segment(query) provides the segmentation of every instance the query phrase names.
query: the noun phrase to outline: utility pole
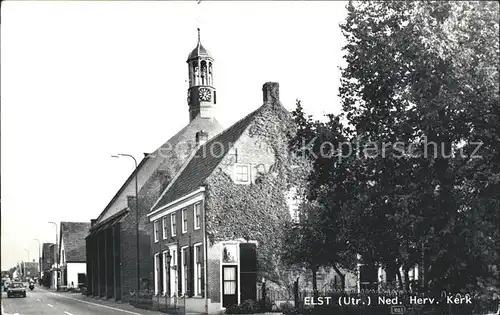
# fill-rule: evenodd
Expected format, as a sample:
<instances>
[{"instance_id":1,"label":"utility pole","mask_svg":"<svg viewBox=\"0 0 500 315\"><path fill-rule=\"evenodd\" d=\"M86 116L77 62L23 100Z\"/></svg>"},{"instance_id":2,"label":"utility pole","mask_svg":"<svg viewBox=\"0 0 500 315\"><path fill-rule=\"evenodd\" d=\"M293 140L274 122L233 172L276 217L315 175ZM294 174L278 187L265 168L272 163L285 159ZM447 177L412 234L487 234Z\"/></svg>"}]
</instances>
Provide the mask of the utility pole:
<instances>
[{"instance_id":1,"label":"utility pole","mask_svg":"<svg viewBox=\"0 0 500 315\"><path fill-rule=\"evenodd\" d=\"M33 239L38 242L39 256L39 282L41 279L41 274L42 270L40 269L42 269L41 264L41 243L39 239Z\"/></svg>"},{"instance_id":2,"label":"utility pole","mask_svg":"<svg viewBox=\"0 0 500 315\"><path fill-rule=\"evenodd\" d=\"M112 157L117 158L122 157L120 156L127 157L133 159L135 166L135 197L136 229L136 253L137 257L136 261L137 271L136 269L137 286L137 291L136 296L137 300L140 289L140 259L139 254L140 256L139 243L139 214L138 191L138 164L136 160L133 155L120 153L116 155L112 155Z\"/></svg>"},{"instance_id":3,"label":"utility pole","mask_svg":"<svg viewBox=\"0 0 500 315\"><path fill-rule=\"evenodd\" d=\"M59 272L59 264L57 252L58 252L58 247L57 228L57 223L53 222L49 222L47 223L54 224L56 232L55 236L56 240L54 253L55 255L55 260L56 266L55 277L56 285L55 283L56 289L57 292L59 288L58 270Z\"/></svg>"}]
</instances>

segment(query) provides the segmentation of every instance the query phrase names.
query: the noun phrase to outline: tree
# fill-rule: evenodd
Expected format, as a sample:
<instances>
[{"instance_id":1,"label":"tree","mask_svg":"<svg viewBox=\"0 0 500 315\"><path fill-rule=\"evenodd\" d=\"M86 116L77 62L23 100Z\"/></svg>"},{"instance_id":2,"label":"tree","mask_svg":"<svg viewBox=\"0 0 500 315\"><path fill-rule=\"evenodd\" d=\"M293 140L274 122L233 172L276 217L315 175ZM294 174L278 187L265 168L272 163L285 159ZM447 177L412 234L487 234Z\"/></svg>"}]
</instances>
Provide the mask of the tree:
<instances>
[{"instance_id":1,"label":"tree","mask_svg":"<svg viewBox=\"0 0 500 315\"><path fill-rule=\"evenodd\" d=\"M334 148L347 140L346 136L347 132L340 122L340 117L328 114L326 122L314 121L310 116L306 116L300 101L297 101L296 108L292 113L297 129L295 136L290 142L290 149L293 154L308 160L312 167L308 177L308 185L300 191L299 221L290 223L284 244L285 258L288 263L298 265L311 270L313 278L313 291L317 295L317 284L316 277L319 267L332 267L341 278L341 287L345 288L345 275L340 269L349 269L353 267L355 255L352 250L344 225L338 224L342 219L349 215L344 204L352 198L348 194L352 191L346 187L353 185L349 179L347 165L344 160L332 158L338 154L343 154ZM336 186L331 191L327 188Z\"/></svg>"},{"instance_id":2,"label":"tree","mask_svg":"<svg viewBox=\"0 0 500 315\"><path fill-rule=\"evenodd\" d=\"M498 223L499 201L499 159L498 36L498 2L377 2L349 2L347 19L342 29L348 43L345 48L347 65L342 72L340 94L347 119L354 128L358 144L364 152L368 144L375 145L378 154L358 160L363 166L358 168L365 176L365 189L352 207L363 210L353 220L359 228L352 236L358 235L364 242L357 250L366 258L376 260L383 265L403 266L405 279L408 269L420 261L419 248L424 247L426 281L437 289L446 288L452 290L476 288L481 280L494 286L494 275L489 272L491 265L498 265L498 252L493 245L498 241ZM475 159L471 156L478 143L483 143ZM384 156L380 154L387 144L391 144ZM376 229L379 225L390 229ZM484 226L484 230L479 233L479 226Z\"/></svg>"}]
</instances>

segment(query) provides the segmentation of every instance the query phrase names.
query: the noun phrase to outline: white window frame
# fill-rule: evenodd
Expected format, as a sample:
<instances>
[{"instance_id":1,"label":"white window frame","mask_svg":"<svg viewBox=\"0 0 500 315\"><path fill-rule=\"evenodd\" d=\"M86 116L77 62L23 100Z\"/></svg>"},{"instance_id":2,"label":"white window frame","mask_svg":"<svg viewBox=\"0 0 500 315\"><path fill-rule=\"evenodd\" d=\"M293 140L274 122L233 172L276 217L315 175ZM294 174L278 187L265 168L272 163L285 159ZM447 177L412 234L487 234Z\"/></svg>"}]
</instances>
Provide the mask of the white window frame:
<instances>
[{"instance_id":1,"label":"white window frame","mask_svg":"<svg viewBox=\"0 0 500 315\"><path fill-rule=\"evenodd\" d=\"M201 274L201 267L203 263L204 262L197 263L198 258L197 255L197 247L199 247L201 251L203 250L202 245L202 243L195 243L193 247L193 256L194 262L193 260L194 270L194 296L201 297L201 287L202 283L201 278L200 272ZM200 270L198 270L198 267L200 267Z\"/></svg>"},{"instance_id":2,"label":"white window frame","mask_svg":"<svg viewBox=\"0 0 500 315\"><path fill-rule=\"evenodd\" d=\"M176 236L176 214L175 212L170 215L171 231L171 236L174 237Z\"/></svg>"},{"instance_id":3,"label":"white window frame","mask_svg":"<svg viewBox=\"0 0 500 315\"><path fill-rule=\"evenodd\" d=\"M235 164L234 167L234 178L236 183L250 183L251 177L250 168L251 170L250 165L246 164ZM240 179L238 176L240 174L244 174L239 172L238 171L239 168L246 168L247 170L247 179L245 180Z\"/></svg>"},{"instance_id":4,"label":"white window frame","mask_svg":"<svg viewBox=\"0 0 500 315\"><path fill-rule=\"evenodd\" d=\"M194 230L197 230L201 228L201 202L199 202L194 205ZM198 209L198 213L197 211Z\"/></svg>"},{"instance_id":5,"label":"white window frame","mask_svg":"<svg viewBox=\"0 0 500 315\"><path fill-rule=\"evenodd\" d=\"M177 246L173 245L170 249L172 258L171 263L171 267L175 266L176 268L172 269L170 274L172 278L171 283L171 295L173 296L177 296L178 292L178 261L177 263L178 257Z\"/></svg>"},{"instance_id":6,"label":"white window frame","mask_svg":"<svg viewBox=\"0 0 500 315\"><path fill-rule=\"evenodd\" d=\"M160 221L156 220L154 222L154 239L155 243L158 243L159 239L159 222Z\"/></svg>"},{"instance_id":7,"label":"white window frame","mask_svg":"<svg viewBox=\"0 0 500 315\"><path fill-rule=\"evenodd\" d=\"M167 222L167 218L169 217L165 216L163 217L162 218L162 229L163 239L167 239L168 235Z\"/></svg>"},{"instance_id":8,"label":"white window frame","mask_svg":"<svg viewBox=\"0 0 500 315\"><path fill-rule=\"evenodd\" d=\"M155 253L157 254L154 254L154 290L155 295L159 294L158 293L158 280L159 276L158 271L158 265L157 267L158 261L159 253Z\"/></svg>"},{"instance_id":9,"label":"white window frame","mask_svg":"<svg viewBox=\"0 0 500 315\"><path fill-rule=\"evenodd\" d=\"M189 266L184 267L185 265L184 258L188 249L188 246L185 246L181 247L181 266L180 264L181 271L181 280L180 278L181 291L182 295L186 295L186 289L187 279L188 281L186 272L188 267Z\"/></svg>"},{"instance_id":10,"label":"white window frame","mask_svg":"<svg viewBox=\"0 0 500 315\"><path fill-rule=\"evenodd\" d=\"M182 234L187 233L187 208L183 208L181 211L181 226Z\"/></svg>"}]
</instances>

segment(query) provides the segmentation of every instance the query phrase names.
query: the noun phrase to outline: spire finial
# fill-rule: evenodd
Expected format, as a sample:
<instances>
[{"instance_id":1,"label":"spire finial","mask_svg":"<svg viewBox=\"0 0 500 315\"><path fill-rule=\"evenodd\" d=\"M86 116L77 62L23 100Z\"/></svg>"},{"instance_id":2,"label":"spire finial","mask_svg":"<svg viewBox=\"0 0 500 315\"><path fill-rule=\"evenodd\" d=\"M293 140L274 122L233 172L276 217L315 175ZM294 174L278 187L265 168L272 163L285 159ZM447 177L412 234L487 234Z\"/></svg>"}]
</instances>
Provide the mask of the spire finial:
<instances>
[{"instance_id":1,"label":"spire finial","mask_svg":"<svg viewBox=\"0 0 500 315\"><path fill-rule=\"evenodd\" d=\"M200 28L199 27L197 28L198 34L198 43L202 42L201 41L200 36Z\"/></svg>"}]
</instances>

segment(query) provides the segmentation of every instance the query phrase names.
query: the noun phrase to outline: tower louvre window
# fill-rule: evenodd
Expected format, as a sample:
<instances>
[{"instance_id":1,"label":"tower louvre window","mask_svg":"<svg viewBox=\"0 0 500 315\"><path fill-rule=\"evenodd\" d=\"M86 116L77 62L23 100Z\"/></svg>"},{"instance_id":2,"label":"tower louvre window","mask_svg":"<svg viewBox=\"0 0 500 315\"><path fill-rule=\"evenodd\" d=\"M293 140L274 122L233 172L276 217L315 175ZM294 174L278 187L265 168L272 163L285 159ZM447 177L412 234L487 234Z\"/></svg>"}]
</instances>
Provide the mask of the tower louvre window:
<instances>
[{"instance_id":1,"label":"tower louvre window","mask_svg":"<svg viewBox=\"0 0 500 315\"><path fill-rule=\"evenodd\" d=\"M207 65L205 60L201 61L201 84L203 85L207 85Z\"/></svg>"}]
</instances>

